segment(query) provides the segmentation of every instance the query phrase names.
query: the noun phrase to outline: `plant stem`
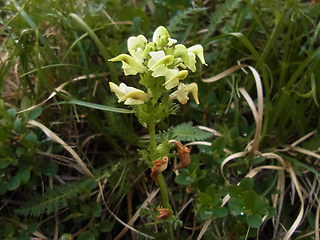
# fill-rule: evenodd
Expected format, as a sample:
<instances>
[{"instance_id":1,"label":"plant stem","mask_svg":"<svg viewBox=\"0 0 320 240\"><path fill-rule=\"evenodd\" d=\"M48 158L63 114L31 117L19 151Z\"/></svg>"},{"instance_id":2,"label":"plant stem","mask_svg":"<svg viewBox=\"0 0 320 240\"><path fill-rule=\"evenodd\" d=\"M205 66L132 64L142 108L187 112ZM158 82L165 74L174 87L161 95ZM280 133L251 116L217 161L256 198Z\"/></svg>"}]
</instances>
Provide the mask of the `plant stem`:
<instances>
[{"instance_id":1,"label":"plant stem","mask_svg":"<svg viewBox=\"0 0 320 240\"><path fill-rule=\"evenodd\" d=\"M150 142L149 148L150 156L151 161L157 160L156 159L156 147L157 143L156 145L155 128L155 123L153 118L151 118L149 123L148 126L149 130Z\"/></svg>"},{"instance_id":2,"label":"plant stem","mask_svg":"<svg viewBox=\"0 0 320 240\"><path fill-rule=\"evenodd\" d=\"M150 158L152 161L156 160L156 148L157 146L155 134L155 125L156 125L154 120L152 116L151 118L148 125L150 140L149 150L150 154ZM163 176L161 172L157 177L161 195L162 201L162 205L163 207L172 211L172 208L170 204L169 199L167 188L167 187ZM167 223L166 226L168 232L169 230L170 238L170 239L174 239L172 227L171 225Z\"/></svg>"},{"instance_id":3,"label":"plant stem","mask_svg":"<svg viewBox=\"0 0 320 240\"><path fill-rule=\"evenodd\" d=\"M163 207L167 209L172 210L170 205L169 200L166 184L163 176L161 172L157 177L158 181L161 194Z\"/></svg>"},{"instance_id":4,"label":"plant stem","mask_svg":"<svg viewBox=\"0 0 320 240\"><path fill-rule=\"evenodd\" d=\"M153 118L151 118L149 123L148 125L149 129L150 141L149 149L150 153L150 157L152 161L156 160L156 147L155 128L155 123ZM163 207L171 210L171 206L170 206L168 194L166 184L163 176L161 172L157 177L161 194Z\"/></svg>"}]
</instances>

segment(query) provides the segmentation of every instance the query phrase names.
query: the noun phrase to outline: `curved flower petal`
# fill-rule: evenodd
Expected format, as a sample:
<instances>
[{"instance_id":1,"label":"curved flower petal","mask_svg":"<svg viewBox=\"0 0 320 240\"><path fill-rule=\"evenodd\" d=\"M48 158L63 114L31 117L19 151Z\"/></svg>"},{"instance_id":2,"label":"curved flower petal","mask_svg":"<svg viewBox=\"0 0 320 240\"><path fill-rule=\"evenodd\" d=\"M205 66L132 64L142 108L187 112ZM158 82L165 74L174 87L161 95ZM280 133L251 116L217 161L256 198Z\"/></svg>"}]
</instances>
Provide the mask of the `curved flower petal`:
<instances>
[{"instance_id":1,"label":"curved flower petal","mask_svg":"<svg viewBox=\"0 0 320 240\"><path fill-rule=\"evenodd\" d=\"M165 156L160 160L157 160L153 161L153 165L154 164L152 168L151 173L150 175L153 180L154 181L156 185L158 185L158 181L157 176L161 173L167 168L168 162L168 158L169 157Z\"/></svg>"},{"instance_id":2,"label":"curved flower petal","mask_svg":"<svg viewBox=\"0 0 320 240\"><path fill-rule=\"evenodd\" d=\"M173 88L179 85L179 80L182 80L186 78L188 74L188 71L186 70L182 70L180 71L176 69L168 69L168 70L165 76L166 80L164 84L165 88L168 90Z\"/></svg>"},{"instance_id":3,"label":"curved flower petal","mask_svg":"<svg viewBox=\"0 0 320 240\"><path fill-rule=\"evenodd\" d=\"M177 40L169 37L168 40L168 45L169 47L175 44L176 42L177 44Z\"/></svg>"},{"instance_id":4,"label":"curved flower petal","mask_svg":"<svg viewBox=\"0 0 320 240\"><path fill-rule=\"evenodd\" d=\"M189 93L191 92L196 103L197 104L199 104L198 93L198 85L195 83L190 83L192 84L188 84L187 87Z\"/></svg>"},{"instance_id":5,"label":"curved flower petal","mask_svg":"<svg viewBox=\"0 0 320 240\"><path fill-rule=\"evenodd\" d=\"M176 99L182 104L186 104L189 99L188 94L189 93L187 87L186 88L185 84L181 83L178 86L178 90L170 94L170 98L175 99Z\"/></svg>"},{"instance_id":6,"label":"curved flower petal","mask_svg":"<svg viewBox=\"0 0 320 240\"><path fill-rule=\"evenodd\" d=\"M156 222L162 219L170 217L172 215L172 211L170 209L162 208L158 207L157 210L159 211L159 215L157 215L157 217Z\"/></svg>"},{"instance_id":7,"label":"curved flower petal","mask_svg":"<svg viewBox=\"0 0 320 240\"><path fill-rule=\"evenodd\" d=\"M155 51L156 51L156 43L152 42L149 42L146 46L144 50L144 58L150 58L150 57L149 53Z\"/></svg>"},{"instance_id":8,"label":"curved flower petal","mask_svg":"<svg viewBox=\"0 0 320 240\"><path fill-rule=\"evenodd\" d=\"M126 84L122 83L118 86L112 82L109 82L109 84L111 91L115 93L119 100L117 101L120 102L125 101L124 104L129 105L136 105L145 103L148 100L149 96L144 92L142 90L131 87L128 87Z\"/></svg>"},{"instance_id":9,"label":"curved flower petal","mask_svg":"<svg viewBox=\"0 0 320 240\"><path fill-rule=\"evenodd\" d=\"M172 64L174 60L174 56L170 55L165 55L164 51L155 51L153 52L149 52L149 54L151 57L151 58L148 62L148 66L150 70L154 71L155 69L156 68L160 66L166 66Z\"/></svg>"},{"instance_id":10,"label":"curved flower petal","mask_svg":"<svg viewBox=\"0 0 320 240\"><path fill-rule=\"evenodd\" d=\"M141 63L143 61L144 55L144 48L145 48L147 44L147 39L142 35L140 35L136 37L133 36L129 38L127 42L128 48L128 50L131 56L137 61Z\"/></svg>"},{"instance_id":11,"label":"curved flower petal","mask_svg":"<svg viewBox=\"0 0 320 240\"><path fill-rule=\"evenodd\" d=\"M180 83L177 90L169 95L171 99L176 99L182 104L186 104L189 99L188 94L191 92L196 103L199 104L198 93L198 86L196 83L192 83L188 85L186 85L182 83Z\"/></svg>"},{"instance_id":12,"label":"curved flower petal","mask_svg":"<svg viewBox=\"0 0 320 240\"><path fill-rule=\"evenodd\" d=\"M189 48L188 47L188 52L194 53L194 54L198 56L202 64L203 64L207 66L207 63L206 65L205 61L203 53L203 47L199 44L193 46Z\"/></svg>"},{"instance_id":13,"label":"curved flower petal","mask_svg":"<svg viewBox=\"0 0 320 240\"><path fill-rule=\"evenodd\" d=\"M129 55L125 54L120 54L120 55L116 57L109 60L110 61L121 61L123 64L122 68L123 68L125 75L135 75L138 73L142 73L146 71L148 69Z\"/></svg>"},{"instance_id":14,"label":"curved flower petal","mask_svg":"<svg viewBox=\"0 0 320 240\"><path fill-rule=\"evenodd\" d=\"M121 88L122 82L119 87L114 83L113 82L109 82L109 85L112 92L114 92L119 99L125 96L126 92L122 89Z\"/></svg>"},{"instance_id":15,"label":"curved flower petal","mask_svg":"<svg viewBox=\"0 0 320 240\"><path fill-rule=\"evenodd\" d=\"M155 31L153 35L152 41L156 43L159 47L163 47L167 45L169 41L168 38L170 38L170 36L166 28L162 26L159 26Z\"/></svg>"},{"instance_id":16,"label":"curved flower petal","mask_svg":"<svg viewBox=\"0 0 320 240\"><path fill-rule=\"evenodd\" d=\"M189 53L186 47L183 44L179 44L175 46L174 51L174 56L178 58L181 58L182 60L186 65L189 64Z\"/></svg>"},{"instance_id":17,"label":"curved flower petal","mask_svg":"<svg viewBox=\"0 0 320 240\"><path fill-rule=\"evenodd\" d=\"M186 66L193 72L197 71L196 70L196 65L195 65L196 63L195 54L191 52L188 52L189 59L187 63L186 61Z\"/></svg>"},{"instance_id":18,"label":"curved flower petal","mask_svg":"<svg viewBox=\"0 0 320 240\"><path fill-rule=\"evenodd\" d=\"M180 162L174 170L179 170L177 169L185 168L190 165L191 161L190 155L190 151L188 147L186 147L180 142L176 140L172 140L168 141L171 142L175 143L176 146L178 151L178 155L180 160Z\"/></svg>"}]
</instances>

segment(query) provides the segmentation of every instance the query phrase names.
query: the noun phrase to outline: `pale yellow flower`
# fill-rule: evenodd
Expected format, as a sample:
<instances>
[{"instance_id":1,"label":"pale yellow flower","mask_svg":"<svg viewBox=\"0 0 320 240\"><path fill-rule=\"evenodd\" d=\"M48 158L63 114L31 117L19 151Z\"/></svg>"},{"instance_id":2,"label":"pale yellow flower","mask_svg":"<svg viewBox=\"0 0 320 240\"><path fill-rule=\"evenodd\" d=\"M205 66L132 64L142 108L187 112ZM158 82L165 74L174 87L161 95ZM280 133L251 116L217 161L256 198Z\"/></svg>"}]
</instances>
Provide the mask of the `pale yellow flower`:
<instances>
[{"instance_id":1,"label":"pale yellow flower","mask_svg":"<svg viewBox=\"0 0 320 240\"><path fill-rule=\"evenodd\" d=\"M147 39L142 35L140 35L136 37L130 37L127 42L128 50L130 54L137 62L142 63L144 59L144 50L147 44Z\"/></svg>"},{"instance_id":2,"label":"pale yellow flower","mask_svg":"<svg viewBox=\"0 0 320 240\"><path fill-rule=\"evenodd\" d=\"M110 61L121 61L123 65L122 65L125 75L135 75L138 73L142 73L146 71L147 69L140 61L139 63L139 59L135 59L131 56L126 54L120 54L120 55L116 57L109 60Z\"/></svg>"},{"instance_id":3,"label":"pale yellow flower","mask_svg":"<svg viewBox=\"0 0 320 240\"><path fill-rule=\"evenodd\" d=\"M182 104L186 104L189 99L188 94L191 93L196 103L199 104L198 93L198 86L196 83L192 83L188 85L186 85L182 83L180 83L177 90L169 95L171 99L176 99Z\"/></svg>"},{"instance_id":4,"label":"pale yellow flower","mask_svg":"<svg viewBox=\"0 0 320 240\"><path fill-rule=\"evenodd\" d=\"M180 71L176 69L168 69L165 73L165 77L166 81L165 81L164 85L167 90L171 89L179 85L179 80L182 80L186 78L188 74L188 71L186 70L182 70Z\"/></svg>"},{"instance_id":5,"label":"pale yellow flower","mask_svg":"<svg viewBox=\"0 0 320 240\"><path fill-rule=\"evenodd\" d=\"M113 82L109 82L109 84L111 91L115 93L119 100L118 101L119 103L125 101L124 104L129 105L136 105L146 103L144 102L148 101L149 96L146 93L139 89L131 87L128 87L126 84L122 83L118 86L114 83Z\"/></svg>"},{"instance_id":6,"label":"pale yellow flower","mask_svg":"<svg viewBox=\"0 0 320 240\"><path fill-rule=\"evenodd\" d=\"M200 60L202 64L203 64L207 66L207 63L206 65L205 61L203 53L203 48L200 44L196 44L198 45L195 45L187 49L189 53L192 53L199 57Z\"/></svg>"}]
</instances>

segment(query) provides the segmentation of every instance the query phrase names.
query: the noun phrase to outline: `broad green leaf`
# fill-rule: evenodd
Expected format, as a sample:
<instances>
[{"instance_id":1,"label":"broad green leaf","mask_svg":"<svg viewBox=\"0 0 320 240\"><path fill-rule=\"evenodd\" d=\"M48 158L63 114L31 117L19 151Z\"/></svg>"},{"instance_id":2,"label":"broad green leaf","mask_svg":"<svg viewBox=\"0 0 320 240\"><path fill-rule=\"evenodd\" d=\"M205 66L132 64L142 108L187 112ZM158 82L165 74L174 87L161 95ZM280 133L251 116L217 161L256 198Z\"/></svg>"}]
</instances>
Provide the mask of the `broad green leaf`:
<instances>
[{"instance_id":1,"label":"broad green leaf","mask_svg":"<svg viewBox=\"0 0 320 240\"><path fill-rule=\"evenodd\" d=\"M255 228L259 228L262 223L262 217L258 214L254 214L250 216L247 216L247 222L250 227Z\"/></svg>"},{"instance_id":2,"label":"broad green leaf","mask_svg":"<svg viewBox=\"0 0 320 240\"><path fill-rule=\"evenodd\" d=\"M11 191L15 190L20 186L21 182L20 177L16 175L12 177L9 181L6 186L7 186L7 190Z\"/></svg>"},{"instance_id":3,"label":"broad green leaf","mask_svg":"<svg viewBox=\"0 0 320 240\"><path fill-rule=\"evenodd\" d=\"M32 143L36 143L37 139L37 135L33 133L31 133L27 134L24 138L24 141L27 141Z\"/></svg>"},{"instance_id":4,"label":"broad green leaf","mask_svg":"<svg viewBox=\"0 0 320 240\"><path fill-rule=\"evenodd\" d=\"M28 231L30 233L32 233L38 230L39 226L39 223L37 222L32 222L28 224L27 232Z\"/></svg>"},{"instance_id":5,"label":"broad green leaf","mask_svg":"<svg viewBox=\"0 0 320 240\"><path fill-rule=\"evenodd\" d=\"M68 240L73 239L71 234L67 233L66 233L62 234L62 235L60 239L61 240Z\"/></svg>"},{"instance_id":6,"label":"broad green leaf","mask_svg":"<svg viewBox=\"0 0 320 240\"><path fill-rule=\"evenodd\" d=\"M209 209L204 208L200 210L199 213L199 218L202 220L206 220L211 217L213 216L213 212Z\"/></svg>"},{"instance_id":7,"label":"broad green leaf","mask_svg":"<svg viewBox=\"0 0 320 240\"><path fill-rule=\"evenodd\" d=\"M212 204L212 199L208 194L200 192L199 195L198 201L202 204L206 206L208 206Z\"/></svg>"},{"instance_id":8,"label":"broad green leaf","mask_svg":"<svg viewBox=\"0 0 320 240\"><path fill-rule=\"evenodd\" d=\"M2 184L0 184L0 196L5 194L7 191L6 185Z\"/></svg>"},{"instance_id":9,"label":"broad green leaf","mask_svg":"<svg viewBox=\"0 0 320 240\"><path fill-rule=\"evenodd\" d=\"M245 210L244 206L243 205L243 201L242 203L241 199L235 198L231 198L228 203L229 208L230 210L230 214L234 216L236 216L242 214Z\"/></svg>"},{"instance_id":10,"label":"broad green leaf","mask_svg":"<svg viewBox=\"0 0 320 240\"><path fill-rule=\"evenodd\" d=\"M195 179L188 175L189 174L184 173L180 173L175 179L176 183L183 185L189 185L193 183Z\"/></svg>"},{"instance_id":11,"label":"broad green leaf","mask_svg":"<svg viewBox=\"0 0 320 240\"><path fill-rule=\"evenodd\" d=\"M53 162L49 162L43 166L42 171L43 174L50 176L56 175L58 172L59 168L57 164Z\"/></svg>"},{"instance_id":12,"label":"broad green leaf","mask_svg":"<svg viewBox=\"0 0 320 240\"><path fill-rule=\"evenodd\" d=\"M218 153L220 154L224 152L224 149L226 145L226 141L225 137L221 137L217 138L214 142L213 140L212 146L212 149Z\"/></svg>"},{"instance_id":13,"label":"broad green leaf","mask_svg":"<svg viewBox=\"0 0 320 240\"><path fill-rule=\"evenodd\" d=\"M257 158L252 159L251 158L250 163L253 165L259 164L265 161L265 158L261 157L259 157Z\"/></svg>"},{"instance_id":14,"label":"broad green leaf","mask_svg":"<svg viewBox=\"0 0 320 240\"><path fill-rule=\"evenodd\" d=\"M256 206L257 198L258 197L255 191L251 190L247 191L246 191L243 197L243 201L246 208L248 211L248 209L255 210Z\"/></svg>"},{"instance_id":15,"label":"broad green leaf","mask_svg":"<svg viewBox=\"0 0 320 240\"><path fill-rule=\"evenodd\" d=\"M101 232L109 232L113 229L114 225L114 222L111 222L106 220L104 221L103 221L97 224L97 226Z\"/></svg>"},{"instance_id":16,"label":"broad green leaf","mask_svg":"<svg viewBox=\"0 0 320 240\"><path fill-rule=\"evenodd\" d=\"M16 120L15 118L14 125L13 126L15 131L19 133L21 133L21 118L17 118Z\"/></svg>"},{"instance_id":17,"label":"broad green leaf","mask_svg":"<svg viewBox=\"0 0 320 240\"><path fill-rule=\"evenodd\" d=\"M24 96L21 101L21 102L20 106L22 110L31 107L32 104L30 98L26 96Z\"/></svg>"},{"instance_id":18,"label":"broad green leaf","mask_svg":"<svg viewBox=\"0 0 320 240\"><path fill-rule=\"evenodd\" d=\"M212 210L212 212L213 216L223 218L221 217L226 217L228 215L228 211L227 208L223 207L219 207Z\"/></svg>"},{"instance_id":19,"label":"broad green leaf","mask_svg":"<svg viewBox=\"0 0 320 240\"><path fill-rule=\"evenodd\" d=\"M249 178L244 178L240 181L240 185L241 189L245 191L246 190L251 190L253 188L254 184L254 183L253 179Z\"/></svg>"},{"instance_id":20,"label":"broad green leaf","mask_svg":"<svg viewBox=\"0 0 320 240\"><path fill-rule=\"evenodd\" d=\"M17 176L20 178L21 182L22 183L24 184L28 182L30 178L30 173L31 175L30 169L26 168L20 168L16 175Z\"/></svg>"},{"instance_id":21,"label":"broad green leaf","mask_svg":"<svg viewBox=\"0 0 320 240\"><path fill-rule=\"evenodd\" d=\"M92 210L94 218L95 217L99 217L101 215L102 211L101 205L97 203L94 203L92 206Z\"/></svg>"},{"instance_id":22,"label":"broad green leaf","mask_svg":"<svg viewBox=\"0 0 320 240\"><path fill-rule=\"evenodd\" d=\"M77 239L78 240L94 240L96 239L94 235L89 231L84 231L86 232L82 232Z\"/></svg>"},{"instance_id":23,"label":"broad green leaf","mask_svg":"<svg viewBox=\"0 0 320 240\"><path fill-rule=\"evenodd\" d=\"M28 116L29 120L33 120L37 118L41 115L42 111L42 109L43 108L39 107L37 108L36 108L32 110L29 112L28 111Z\"/></svg>"}]
</instances>

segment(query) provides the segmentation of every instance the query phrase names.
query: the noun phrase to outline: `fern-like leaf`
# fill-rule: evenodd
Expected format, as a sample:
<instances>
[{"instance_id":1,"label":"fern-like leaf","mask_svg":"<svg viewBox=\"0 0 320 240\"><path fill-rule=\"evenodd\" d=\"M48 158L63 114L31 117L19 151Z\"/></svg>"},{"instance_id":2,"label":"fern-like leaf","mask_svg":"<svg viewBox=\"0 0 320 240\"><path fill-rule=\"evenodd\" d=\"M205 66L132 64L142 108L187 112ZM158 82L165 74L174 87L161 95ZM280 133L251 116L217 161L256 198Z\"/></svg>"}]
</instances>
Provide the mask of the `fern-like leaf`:
<instances>
[{"instance_id":1,"label":"fern-like leaf","mask_svg":"<svg viewBox=\"0 0 320 240\"><path fill-rule=\"evenodd\" d=\"M207 9L205 8L190 8L188 9L180 12L170 20L169 24L168 29L172 38L176 39L180 42L184 42L187 38L192 28L194 20L194 16L198 13L203 12Z\"/></svg>"},{"instance_id":2,"label":"fern-like leaf","mask_svg":"<svg viewBox=\"0 0 320 240\"><path fill-rule=\"evenodd\" d=\"M49 214L67 206L70 199L73 198L83 191L83 189L91 188L95 186L94 182L91 180L84 180L61 186L55 186L52 188L48 189L46 193L42 195L38 195L33 196L31 200L27 202L22 206L18 209L15 210L16 213L22 215L28 215L32 216L37 217L43 214Z\"/></svg>"},{"instance_id":3,"label":"fern-like leaf","mask_svg":"<svg viewBox=\"0 0 320 240\"><path fill-rule=\"evenodd\" d=\"M233 11L237 8L241 1L242 0L227 0L226 2L219 6L211 16L210 19L210 23L208 27L208 31L204 37L204 40L206 40L216 31L217 27L221 22L227 18L228 18L232 17Z\"/></svg>"},{"instance_id":4,"label":"fern-like leaf","mask_svg":"<svg viewBox=\"0 0 320 240\"><path fill-rule=\"evenodd\" d=\"M207 139L213 136L213 134L209 132L200 129L200 128L192 126L191 122L187 123L184 123L174 127L169 128L166 132L162 132L157 135L159 141L161 142L165 139L170 140L168 139L173 139L173 138L179 141L194 141Z\"/></svg>"}]
</instances>

